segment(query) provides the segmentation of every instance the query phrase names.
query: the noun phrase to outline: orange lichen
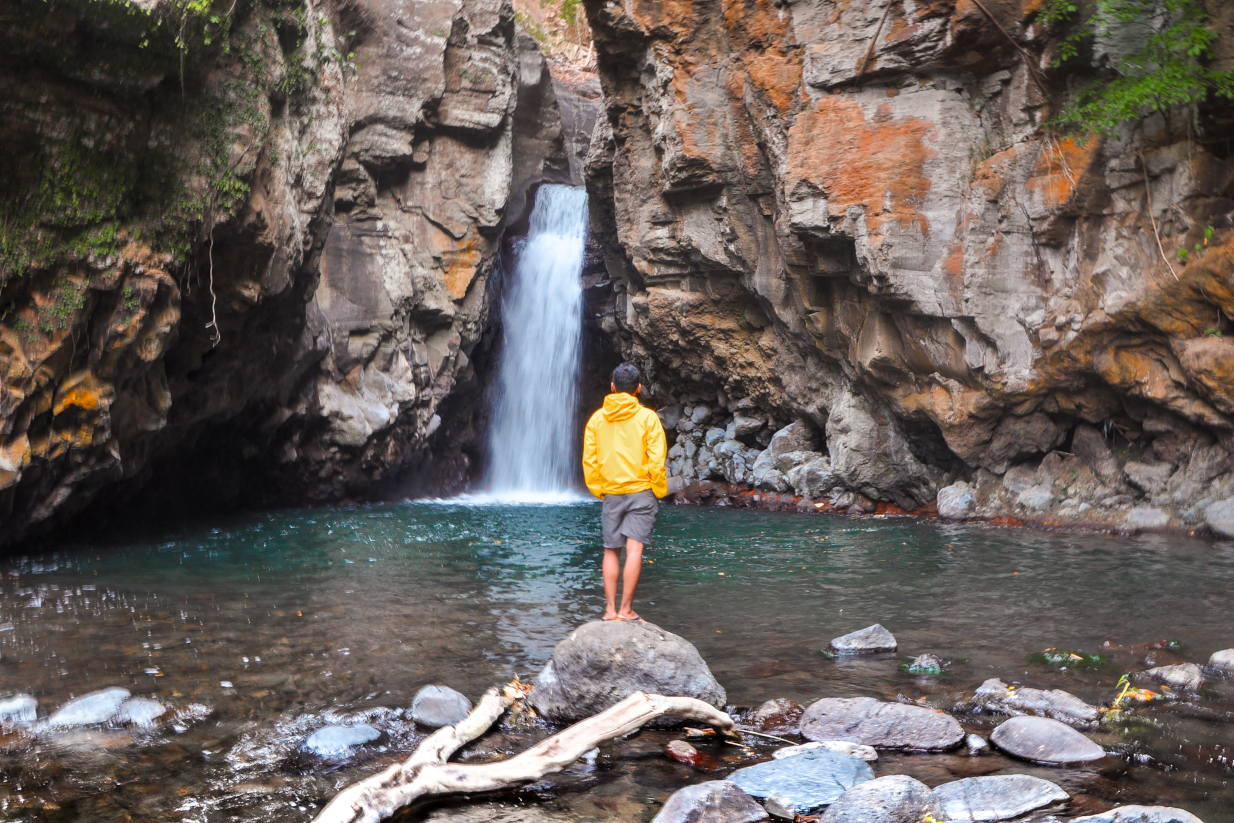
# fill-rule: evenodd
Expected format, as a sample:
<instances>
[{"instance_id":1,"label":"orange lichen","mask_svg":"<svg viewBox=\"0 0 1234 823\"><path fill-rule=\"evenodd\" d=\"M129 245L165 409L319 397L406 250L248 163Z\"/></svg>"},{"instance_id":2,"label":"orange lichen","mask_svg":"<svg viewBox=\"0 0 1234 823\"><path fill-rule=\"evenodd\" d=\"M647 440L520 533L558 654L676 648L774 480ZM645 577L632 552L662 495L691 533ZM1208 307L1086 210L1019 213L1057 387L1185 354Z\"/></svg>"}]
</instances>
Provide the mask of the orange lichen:
<instances>
[{"instance_id":1,"label":"orange lichen","mask_svg":"<svg viewBox=\"0 0 1234 823\"><path fill-rule=\"evenodd\" d=\"M1067 203L1076 191L1083 176L1088 173L1098 153L1100 141L1095 139L1089 140L1081 145L1073 138L1069 137L1062 140L1048 140L1043 147L1033 174L1025 182L1025 189L1041 197L1043 205L1048 209L1055 209Z\"/></svg>"}]
</instances>

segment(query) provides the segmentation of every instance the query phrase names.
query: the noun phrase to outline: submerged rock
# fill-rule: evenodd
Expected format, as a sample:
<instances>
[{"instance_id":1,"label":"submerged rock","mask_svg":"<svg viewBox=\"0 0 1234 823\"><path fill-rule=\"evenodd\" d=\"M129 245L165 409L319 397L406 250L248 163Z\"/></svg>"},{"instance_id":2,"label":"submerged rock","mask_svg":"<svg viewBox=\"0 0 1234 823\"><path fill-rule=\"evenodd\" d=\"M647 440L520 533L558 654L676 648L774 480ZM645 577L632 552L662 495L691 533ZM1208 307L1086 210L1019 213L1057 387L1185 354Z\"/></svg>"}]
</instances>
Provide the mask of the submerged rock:
<instances>
[{"instance_id":1,"label":"submerged rock","mask_svg":"<svg viewBox=\"0 0 1234 823\"><path fill-rule=\"evenodd\" d=\"M1030 715L1052 718L1078 728L1092 729L1098 725L1099 714L1097 708L1062 690L1044 690L1029 688L1012 688L999 679L993 678L984 682L977 690L973 701L989 711L1015 716Z\"/></svg>"},{"instance_id":2,"label":"submerged rock","mask_svg":"<svg viewBox=\"0 0 1234 823\"><path fill-rule=\"evenodd\" d=\"M923 654L914 659L909 665L907 669L909 673L920 675L937 675L942 673L943 667L942 661L934 655L930 654Z\"/></svg>"},{"instance_id":3,"label":"submerged rock","mask_svg":"<svg viewBox=\"0 0 1234 823\"><path fill-rule=\"evenodd\" d=\"M970 518L975 512L977 507L977 501L971 486L967 483L961 481L939 490L936 499L939 516L945 519L954 520L962 520Z\"/></svg>"},{"instance_id":4,"label":"submerged rock","mask_svg":"<svg viewBox=\"0 0 1234 823\"><path fill-rule=\"evenodd\" d=\"M105 724L114 718L122 705L131 695L127 689L115 687L92 692L70 701L48 718L47 725L52 728L66 728Z\"/></svg>"},{"instance_id":5,"label":"submerged rock","mask_svg":"<svg viewBox=\"0 0 1234 823\"><path fill-rule=\"evenodd\" d=\"M944 784L934 789L934 794L941 807L943 818L948 821L1001 821L1017 817L1039 808L1070 799L1067 793L1054 783L1028 775L996 775L967 778Z\"/></svg>"},{"instance_id":6,"label":"submerged rock","mask_svg":"<svg viewBox=\"0 0 1234 823\"><path fill-rule=\"evenodd\" d=\"M1104 749L1069 726L1050 718L1030 716L1012 717L996 728L990 737L990 742L1005 753L1023 759L1041 763L1064 764L1097 760L1105 756Z\"/></svg>"},{"instance_id":7,"label":"submerged rock","mask_svg":"<svg viewBox=\"0 0 1234 823\"><path fill-rule=\"evenodd\" d=\"M1159 681L1175 689L1196 691L1204 684L1203 670L1193 662L1155 667L1142 673L1144 677Z\"/></svg>"},{"instance_id":8,"label":"submerged rock","mask_svg":"<svg viewBox=\"0 0 1234 823\"><path fill-rule=\"evenodd\" d=\"M719 768L719 763L712 757L699 751L689 743L683 740L672 740L665 746L665 754L669 759L706 771L711 771Z\"/></svg>"},{"instance_id":9,"label":"submerged rock","mask_svg":"<svg viewBox=\"0 0 1234 823\"><path fill-rule=\"evenodd\" d=\"M897 648L897 642L893 635L880 624L875 624L864 629L857 631L832 639L829 645L833 651L841 653L867 653L893 651Z\"/></svg>"},{"instance_id":10,"label":"submerged rock","mask_svg":"<svg viewBox=\"0 0 1234 823\"><path fill-rule=\"evenodd\" d=\"M825 749L817 749L794 756L778 759L737 770L728 778L749 795L761 798L774 798L779 809L799 814L830 804L854 786L875 778L868 764L858 758Z\"/></svg>"},{"instance_id":11,"label":"submerged rock","mask_svg":"<svg viewBox=\"0 0 1234 823\"><path fill-rule=\"evenodd\" d=\"M1070 823L1204 823L1199 818L1187 811L1173 807L1129 805L1117 807L1099 814L1076 818Z\"/></svg>"},{"instance_id":12,"label":"submerged rock","mask_svg":"<svg viewBox=\"0 0 1234 823\"><path fill-rule=\"evenodd\" d=\"M930 789L918 780L905 775L892 775L878 778L862 784L848 791L833 804L821 818L821 823L918 823L928 817L939 816L939 806Z\"/></svg>"},{"instance_id":13,"label":"submerged rock","mask_svg":"<svg viewBox=\"0 0 1234 823\"><path fill-rule=\"evenodd\" d=\"M768 813L746 793L731 781L711 781L682 788L671 795L651 823L754 823L768 819Z\"/></svg>"},{"instance_id":14,"label":"submerged rock","mask_svg":"<svg viewBox=\"0 0 1234 823\"><path fill-rule=\"evenodd\" d=\"M530 703L549 720L576 721L602 711L637 691L669 695L694 697L717 708L724 706L726 695L693 645L682 638L647 622L611 621L593 621L577 628L555 647L551 658L541 671L529 696Z\"/></svg>"},{"instance_id":15,"label":"submerged rock","mask_svg":"<svg viewBox=\"0 0 1234 823\"><path fill-rule=\"evenodd\" d=\"M360 746L378 739L381 735L380 731L370 725L360 724L352 726L326 726L311 734L302 745L302 749L321 758L336 759L348 757Z\"/></svg>"},{"instance_id":16,"label":"submerged rock","mask_svg":"<svg viewBox=\"0 0 1234 823\"><path fill-rule=\"evenodd\" d=\"M811 741L840 740L881 748L920 751L944 751L958 746L965 734L959 723L950 715L918 706L884 702L868 697L854 698L824 698L808 707L802 719L802 734Z\"/></svg>"},{"instance_id":17,"label":"submerged rock","mask_svg":"<svg viewBox=\"0 0 1234 823\"><path fill-rule=\"evenodd\" d=\"M18 694L0 700L0 723L22 724L34 722L37 718L38 702L33 696L26 694Z\"/></svg>"},{"instance_id":18,"label":"submerged rock","mask_svg":"<svg viewBox=\"0 0 1234 823\"><path fill-rule=\"evenodd\" d=\"M984 738L977 734L968 734L965 739L965 744L968 750L971 755L978 755L986 753L990 748L989 744Z\"/></svg>"},{"instance_id":19,"label":"submerged rock","mask_svg":"<svg viewBox=\"0 0 1234 823\"><path fill-rule=\"evenodd\" d=\"M410 716L416 723L431 728L438 728L458 723L471 712L473 705L466 696L448 686L436 685L429 685L420 689L415 696L410 711Z\"/></svg>"},{"instance_id":20,"label":"submerged rock","mask_svg":"<svg viewBox=\"0 0 1234 823\"><path fill-rule=\"evenodd\" d=\"M755 731L771 734L796 734L799 729L799 722L804 711L801 705L791 700L780 698L767 701L750 711L743 719L743 725Z\"/></svg>"},{"instance_id":21,"label":"submerged rock","mask_svg":"<svg viewBox=\"0 0 1234 823\"><path fill-rule=\"evenodd\" d=\"M1227 672L1234 672L1234 648L1214 652L1210 657L1207 664L1209 668L1220 670Z\"/></svg>"},{"instance_id":22,"label":"submerged rock","mask_svg":"<svg viewBox=\"0 0 1234 823\"><path fill-rule=\"evenodd\" d=\"M112 721L119 724L129 724L144 728L148 728L154 726L157 719L165 714L167 710L163 704L154 699L142 697L134 697L123 702Z\"/></svg>"},{"instance_id":23,"label":"submerged rock","mask_svg":"<svg viewBox=\"0 0 1234 823\"><path fill-rule=\"evenodd\" d=\"M875 762L878 758L877 750L870 746L837 740L825 740L784 747L773 752L773 758L778 759L795 756L805 752L820 749L825 749L859 758L867 762Z\"/></svg>"}]
</instances>

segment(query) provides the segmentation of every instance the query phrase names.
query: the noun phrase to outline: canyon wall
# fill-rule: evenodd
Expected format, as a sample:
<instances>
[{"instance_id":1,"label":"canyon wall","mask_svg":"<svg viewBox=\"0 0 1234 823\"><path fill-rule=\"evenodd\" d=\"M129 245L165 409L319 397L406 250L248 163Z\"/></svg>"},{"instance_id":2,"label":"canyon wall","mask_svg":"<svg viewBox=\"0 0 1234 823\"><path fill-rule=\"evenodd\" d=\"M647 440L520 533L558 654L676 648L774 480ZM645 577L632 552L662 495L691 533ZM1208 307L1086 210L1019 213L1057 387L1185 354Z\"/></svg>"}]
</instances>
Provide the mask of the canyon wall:
<instances>
[{"instance_id":1,"label":"canyon wall","mask_svg":"<svg viewBox=\"0 0 1234 823\"><path fill-rule=\"evenodd\" d=\"M99 516L127 505L178 506L200 497L249 505L346 499L402 472L436 472L445 484L467 474L469 458L451 443L437 456L426 445L441 423L440 404L477 385L471 354L488 325L491 281L506 225L522 218L538 181L570 182L570 162L553 87L544 59L503 0L440 2L244 0L200 13L183 4L66 2L53 5L3 0L0 39L0 223L0 546L58 526L90 504Z\"/></svg>"},{"instance_id":2,"label":"canyon wall","mask_svg":"<svg viewBox=\"0 0 1234 823\"><path fill-rule=\"evenodd\" d=\"M1028 0L933 0L929 2L586 0L607 105L587 159L595 238L603 245L606 279L589 292L601 326L646 373L649 393L677 438L670 472L685 481L729 480L787 492L785 472L805 463L758 461L775 432L791 423L816 480L792 488L811 497L893 503L910 511L931 504L944 486L966 514L1191 528L1212 501L1234 495L1234 343L1223 336L1234 330L1234 182L1229 105L1148 117L1114 138L1079 140L1042 128L1085 75L1051 67L1059 36L1034 22L1042 4ZM1219 41L1218 65L1233 66L1234 13L1210 1ZM1120 46L1115 37L1080 56L1090 77ZM1216 232L1201 251L1180 262L1175 250L1201 243L1209 226Z\"/></svg>"}]
</instances>

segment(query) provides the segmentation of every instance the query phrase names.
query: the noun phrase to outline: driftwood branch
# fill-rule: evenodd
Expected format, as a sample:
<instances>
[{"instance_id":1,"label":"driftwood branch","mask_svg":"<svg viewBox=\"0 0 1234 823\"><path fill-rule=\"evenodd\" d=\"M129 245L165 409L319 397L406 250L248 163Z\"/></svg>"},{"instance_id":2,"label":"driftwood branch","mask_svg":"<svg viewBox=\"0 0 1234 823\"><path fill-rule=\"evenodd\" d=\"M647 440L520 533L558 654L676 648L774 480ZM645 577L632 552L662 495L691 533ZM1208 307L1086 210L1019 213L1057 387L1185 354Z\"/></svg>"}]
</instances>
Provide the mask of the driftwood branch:
<instances>
[{"instance_id":1,"label":"driftwood branch","mask_svg":"<svg viewBox=\"0 0 1234 823\"><path fill-rule=\"evenodd\" d=\"M455 726L442 728L425 740L407 760L353 785L336 796L315 819L315 823L377 823L414 802L439 795L493 791L535 781L566 768L599 744L622 736L661 716L671 716L708 724L729 735L736 735L732 718L698 699L635 693L605 711L577 723L508 760L484 764L462 764L446 762L457 750L482 734L525 692L514 683L499 691L495 688L488 691L470 715Z\"/></svg>"}]
</instances>

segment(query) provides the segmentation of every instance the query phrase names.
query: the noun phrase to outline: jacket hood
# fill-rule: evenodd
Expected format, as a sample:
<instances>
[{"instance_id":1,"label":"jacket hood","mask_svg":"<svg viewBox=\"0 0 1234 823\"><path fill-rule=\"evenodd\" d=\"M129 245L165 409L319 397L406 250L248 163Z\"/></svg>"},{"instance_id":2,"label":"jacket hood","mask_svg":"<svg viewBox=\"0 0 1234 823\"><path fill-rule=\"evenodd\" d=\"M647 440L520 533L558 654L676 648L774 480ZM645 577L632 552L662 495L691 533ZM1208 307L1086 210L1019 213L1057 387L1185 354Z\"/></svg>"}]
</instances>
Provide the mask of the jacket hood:
<instances>
[{"instance_id":1,"label":"jacket hood","mask_svg":"<svg viewBox=\"0 0 1234 823\"><path fill-rule=\"evenodd\" d=\"M611 393L606 396L603 407L603 416L608 423L620 422L631 418L641 407L635 396L627 393Z\"/></svg>"}]
</instances>

